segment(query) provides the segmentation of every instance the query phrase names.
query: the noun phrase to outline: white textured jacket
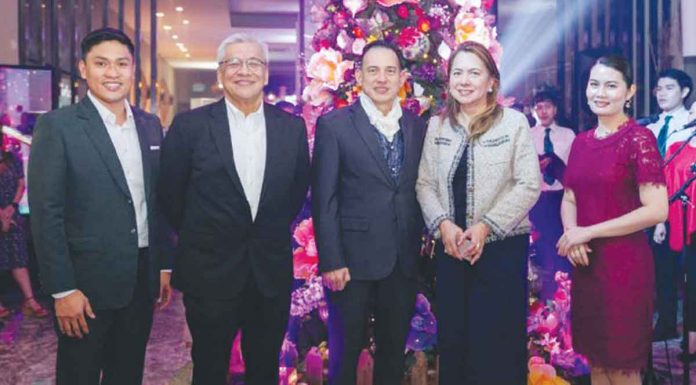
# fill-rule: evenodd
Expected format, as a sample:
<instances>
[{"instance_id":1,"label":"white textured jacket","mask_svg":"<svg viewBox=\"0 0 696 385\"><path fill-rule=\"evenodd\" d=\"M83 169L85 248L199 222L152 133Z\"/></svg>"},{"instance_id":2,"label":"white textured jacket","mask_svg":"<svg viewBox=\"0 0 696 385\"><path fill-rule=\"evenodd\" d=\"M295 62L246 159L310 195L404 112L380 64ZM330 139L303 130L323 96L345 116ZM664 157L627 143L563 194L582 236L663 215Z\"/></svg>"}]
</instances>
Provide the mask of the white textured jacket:
<instances>
[{"instance_id":1,"label":"white textured jacket","mask_svg":"<svg viewBox=\"0 0 696 385\"><path fill-rule=\"evenodd\" d=\"M436 238L440 237L438 226L445 218L454 221L453 177L465 148L469 145L468 158L466 227L484 221L492 230L486 242L500 240L509 236L524 234L531 232L527 214L538 198L540 191L539 162L530 134L530 129L526 117L516 110L506 108L498 122L472 144L465 129L449 125L449 119L442 120L434 116L430 121L423 149L416 186L417 198L420 204L426 224Z\"/></svg>"}]
</instances>

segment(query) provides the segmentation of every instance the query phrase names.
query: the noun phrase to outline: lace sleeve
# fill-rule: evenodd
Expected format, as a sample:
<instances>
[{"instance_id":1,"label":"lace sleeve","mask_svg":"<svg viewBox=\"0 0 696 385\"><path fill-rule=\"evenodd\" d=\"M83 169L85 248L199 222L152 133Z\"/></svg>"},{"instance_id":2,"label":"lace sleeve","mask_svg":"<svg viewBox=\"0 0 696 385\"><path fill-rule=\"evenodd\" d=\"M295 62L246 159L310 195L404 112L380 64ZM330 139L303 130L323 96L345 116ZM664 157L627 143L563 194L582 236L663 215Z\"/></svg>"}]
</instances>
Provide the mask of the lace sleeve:
<instances>
[{"instance_id":1,"label":"lace sleeve","mask_svg":"<svg viewBox=\"0 0 696 385\"><path fill-rule=\"evenodd\" d=\"M648 129L641 127L635 127L635 135L631 138L630 155L630 159L635 171L636 181L639 185L645 184L666 185L663 167L663 160L659 153L654 135Z\"/></svg>"}]
</instances>

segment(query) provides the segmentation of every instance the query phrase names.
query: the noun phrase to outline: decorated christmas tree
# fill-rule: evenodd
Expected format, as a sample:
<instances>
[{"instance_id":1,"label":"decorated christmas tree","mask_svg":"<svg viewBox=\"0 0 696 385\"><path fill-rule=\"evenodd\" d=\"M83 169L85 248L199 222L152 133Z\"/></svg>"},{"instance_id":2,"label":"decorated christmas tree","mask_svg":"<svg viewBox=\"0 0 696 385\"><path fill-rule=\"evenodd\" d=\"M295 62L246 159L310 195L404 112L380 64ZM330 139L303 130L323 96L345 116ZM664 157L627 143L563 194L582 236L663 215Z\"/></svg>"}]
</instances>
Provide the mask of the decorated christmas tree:
<instances>
[{"instance_id":1,"label":"decorated christmas tree","mask_svg":"<svg viewBox=\"0 0 696 385\"><path fill-rule=\"evenodd\" d=\"M330 109L343 107L353 102L359 91L355 78L355 63L367 43L381 39L393 42L402 51L410 78L399 94L403 107L421 115L443 106L447 59L458 44L472 39L487 46L497 61L503 52L496 38L495 18L487 13L494 1L465 0L331 0L327 4L312 6L312 19L320 25L312 40L312 48L315 52L308 61L306 72L308 83L302 96L308 104L323 113Z\"/></svg>"}]
</instances>

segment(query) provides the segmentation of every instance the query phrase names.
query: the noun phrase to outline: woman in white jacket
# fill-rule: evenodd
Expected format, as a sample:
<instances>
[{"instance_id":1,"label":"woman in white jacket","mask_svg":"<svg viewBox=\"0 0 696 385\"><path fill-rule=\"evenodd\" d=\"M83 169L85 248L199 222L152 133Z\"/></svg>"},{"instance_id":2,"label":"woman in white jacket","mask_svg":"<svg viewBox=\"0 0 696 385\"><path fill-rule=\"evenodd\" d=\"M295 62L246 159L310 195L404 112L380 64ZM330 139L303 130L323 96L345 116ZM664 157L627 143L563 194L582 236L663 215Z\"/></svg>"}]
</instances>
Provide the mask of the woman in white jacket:
<instances>
[{"instance_id":1,"label":"woman in white jacket","mask_svg":"<svg viewBox=\"0 0 696 385\"><path fill-rule=\"evenodd\" d=\"M445 113L431 120L424 144L416 190L426 223L436 237L437 271L438 347L440 355L440 385L505 385L526 383L526 362L527 256L530 227L527 214L537 199L540 191L539 165L526 118L520 112L497 105L500 76L493 58L484 46L473 42L465 42L452 54L449 64L448 104Z\"/></svg>"}]
</instances>

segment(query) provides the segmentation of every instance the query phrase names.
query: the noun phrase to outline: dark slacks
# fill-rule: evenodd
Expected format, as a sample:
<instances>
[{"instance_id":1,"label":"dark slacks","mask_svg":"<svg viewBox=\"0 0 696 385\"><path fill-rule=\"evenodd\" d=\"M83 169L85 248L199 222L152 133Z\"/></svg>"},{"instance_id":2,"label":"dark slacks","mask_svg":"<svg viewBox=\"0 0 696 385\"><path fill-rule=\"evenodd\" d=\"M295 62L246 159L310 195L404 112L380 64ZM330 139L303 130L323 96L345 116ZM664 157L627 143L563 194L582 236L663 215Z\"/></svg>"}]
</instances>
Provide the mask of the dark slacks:
<instances>
[{"instance_id":1,"label":"dark slacks","mask_svg":"<svg viewBox=\"0 0 696 385\"><path fill-rule=\"evenodd\" d=\"M537 269L541 284L538 294L539 299L544 303L553 297L557 289L557 285L555 281L555 274L559 271L568 273L573 269L567 258L558 255L556 245L563 232L563 227L560 215L560 208L564 191L554 191L542 192L540 197L529 213L529 218L538 234L534 244L535 253L531 262Z\"/></svg>"},{"instance_id":2,"label":"dark slacks","mask_svg":"<svg viewBox=\"0 0 696 385\"><path fill-rule=\"evenodd\" d=\"M184 302L186 310L186 318L192 335L193 385L226 385L232 344L238 330L242 331L241 346L246 368L245 385L276 385L279 381L279 356L288 321L290 306L290 293L268 298L260 292L253 278L249 276L245 288L232 299L219 299L199 298L184 294Z\"/></svg>"},{"instance_id":3,"label":"dark slacks","mask_svg":"<svg viewBox=\"0 0 696 385\"><path fill-rule=\"evenodd\" d=\"M461 262L445 254L441 241L436 246L437 269L436 296L438 327L438 348L440 357L439 385L503 385L526 384L526 364L527 269L528 235L520 235L487 244L479 261L473 267L467 261Z\"/></svg>"},{"instance_id":4,"label":"dark slacks","mask_svg":"<svg viewBox=\"0 0 696 385\"><path fill-rule=\"evenodd\" d=\"M152 325L153 303L148 290L148 271L149 257L147 249L141 249L138 264L138 275L133 297L126 307L118 309L95 310L95 319L86 318L90 333L81 339L66 336L58 332L58 343L56 385L138 385L142 383L146 347Z\"/></svg>"},{"instance_id":5,"label":"dark slacks","mask_svg":"<svg viewBox=\"0 0 696 385\"><path fill-rule=\"evenodd\" d=\"M404 374L405 347L415 306L417 282L415 278L407 278L401 271L397 265L391 274L384 279L372 281L351 280L342 291L332 292L327 289L329 304L329 385L355 385L357 364L360 352L367 346L367 335L368 317L373 313L375 317L374 333L376 348L373 383L381 385L400 385Z\"/></svg>"},{"instance_id":6,"label":"dark slacks","mask_svg":"<svg viewBox=\"0 0 696 385\"><path fill-rule=\"evenodd\" d=\"M655 309L658 315L658 319L655 328L656 335L670 336L676 335L677 317L677 307L678 297L677 290L678 276L680 271L679 262L680 252L671 250L669 246L669 240L670 228L667 224L667 234L665 239L661 244L657 244L653 241L654 227L648 231L649 242L653 252L655 271L656 298Z\"/></svg>"}]
</instances>

